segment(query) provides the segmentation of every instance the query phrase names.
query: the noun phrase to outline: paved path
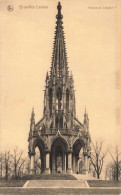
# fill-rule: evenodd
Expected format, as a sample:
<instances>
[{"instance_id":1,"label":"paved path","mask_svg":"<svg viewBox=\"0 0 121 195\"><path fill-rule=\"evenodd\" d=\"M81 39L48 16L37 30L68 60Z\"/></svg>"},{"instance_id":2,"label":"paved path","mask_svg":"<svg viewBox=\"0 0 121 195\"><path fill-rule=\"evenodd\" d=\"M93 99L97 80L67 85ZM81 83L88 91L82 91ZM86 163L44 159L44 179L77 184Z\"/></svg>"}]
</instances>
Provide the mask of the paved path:
<instances>
[{"instance_id":1,"label":"paved path","mask_svg":"<svg viewBox=\"0 0 121 195\"><path fill-rule=\"evenodd\" d=\"M67 181L61 180L46 180L48 181L44 180L31 180L27 181L23 187L26 188L85 188L87 187L85 181L81 180L65 180Z\"/></svg>"}]
</instances>

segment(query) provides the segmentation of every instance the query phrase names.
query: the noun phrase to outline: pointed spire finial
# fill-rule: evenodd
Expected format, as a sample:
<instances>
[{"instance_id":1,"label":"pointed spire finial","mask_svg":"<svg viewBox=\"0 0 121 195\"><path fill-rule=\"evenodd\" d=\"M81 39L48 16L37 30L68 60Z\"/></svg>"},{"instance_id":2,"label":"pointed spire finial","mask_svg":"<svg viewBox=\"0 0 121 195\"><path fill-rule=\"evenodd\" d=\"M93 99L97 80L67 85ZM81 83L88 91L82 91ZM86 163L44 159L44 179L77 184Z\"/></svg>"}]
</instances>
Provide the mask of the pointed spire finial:
<instances>
[{"instance_id":1,"label":"pointed spire finial","mask_svg":"<svg viewBox=\"0 0 121 195\"><path fill-rule=\"evenodd\" d=\"M52 57L51 70L49 77L50 80L54 78L52 77L55 76L55 81L56 79L63 80L63 82L64 84L69 76L68 69L67 57L66 50L66 48L64 38L63 23L62 19L63 17L61 13L62 6L61 6L60 2L58 2L57 9L58 13L57 11L56 20L57 18L56 24L54 42Z\"/></svg>"},{"instance_id":2,"label":"pointed spire finial","mask_svg":"<svg viewBox=\"0 0 121 195\"><path fill-rule=\"evenodd\" d=\"M86 104L85 106L85 115L86 113Z\"/></svg>"},{"instance_id":3,"label":"pointed spire finial","mask_svg":"<svg viewBox=\"0 0 121 195\"><path fill-rule=\"evenodd\" d=\"M34 112L34 108L33 106L32 111L31 117L33 120L35 115Z\"/></svg>"},{"instance_id":4,"label":"pointed spire finial","mask_svg":"<svg viewBox=\"0 0 121 195\"><path fill-rule=\"evenodd\" d=\"M85 110L84 117L87 118L88 116L87 109L86 108L86 104L85 106Z\"/></svg>"},{"instance_id":5,"label":"pointed spire finial","mask_svg":"<svg viewBox=\"0 0 121 195\"><path fill-rule=\"evenodd\" d=\"M48 79L48 72L47 70L46 79Z\"/></svg>"},{"instance_id":6,"label":"pointed spire finial","mask_svg":"<svg viewBox=\"0 0 121 195\"><path fill-rule=\"evenodd\" d=\"M31 132L34 131L35 124L35 120L34 107L32 109L31 117L30 122L31 120L30 129Z\"/></svg>"},{"instance_id":7,"label":"pointed spire finial","mask_svg":"<svg viewBox=\"0 0 121 195\"><path fill-rule=\"evenodd\" d=\"M84 122L85 130L88 131L89 129L89 120L86 108L86 104L85 106L85 110L84 117Z\"/></svg>"},{"instance_id":8,"label":"pointed spire finial","mask_svg":"<svg viewBox=\"0 0 121 195\"><path fill-rule=\"evenodd\" d=\"M57 5L58 13L56 16L57 19L62 19L63 17L62 13L61 15L61 9L62 7L59 1L58 3L58 7Z\"/></svg>"}]
</instances>

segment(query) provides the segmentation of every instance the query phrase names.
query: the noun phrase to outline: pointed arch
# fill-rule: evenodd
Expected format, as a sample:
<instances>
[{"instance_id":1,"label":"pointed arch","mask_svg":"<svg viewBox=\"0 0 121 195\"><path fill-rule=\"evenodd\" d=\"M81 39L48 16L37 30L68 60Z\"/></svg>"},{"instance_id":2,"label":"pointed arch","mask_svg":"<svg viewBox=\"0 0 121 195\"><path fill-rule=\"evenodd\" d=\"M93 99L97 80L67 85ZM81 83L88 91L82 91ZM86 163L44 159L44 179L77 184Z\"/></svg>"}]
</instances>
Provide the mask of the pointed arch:
<instances>
[{"instance_id":1,"label":"pointed arch","mask_svg":"<svg viewBox=\"0 0 121 195\"><path fill-rule=\"evenodd\" d=\"M67 140L62 136L61 135L59 131L58 131L57 135L51 140L51 154L52 158L50 159L52 159L50 163L52 172L56 172L60 173L65 172L66 168L67 168L66 161L67 157L67 153L69 149L69 146Z\"/></svg>"},{"instance_id":2,"label":"pointed arch","mask_svg":"<svg viewBox=\"0 0 121 195\"><path fill-rule=\"evenodd\" d=\"M51 149L53 145L57 143L57 145L61 144L64 145L66 151L70 150L69 149L69 145L67 141L60 133L59 131L56 135L56 137L55 135L51 141Z\"/></svg>"},{"instance_id":3,"label":"pointed arch","mask_svg":"<svg viewBox=\"0 0 121 195\"><path fill-rule=\"evenodd\" d=\"M40 152L41 167L41 173L43 173L45 169L45 160L44 156L45 152L45 145L44 141L42 137L39 137L35 139L33 143L33 147L32 147L34 154L35 152L36 147L38 147Z\"/></svg>"},{"instance_id":4,"label":"pointed arch","mask_svg":"<svg viewBox=\"0 0 121 195\"><path fill-rule=\"evenodd\" d=\"M61 110L61 106L62 94L62 90L59 86L57 89L57 94L56 92L58 103L58 110Z\"/></svg>"},{"instance_id":5,"label":"pointed arch","mask_svg":"<svg viewBox=\"0 0 121 195\"><path fill-rule=\"evenodd\" d=\"M73 146L73 150L78 156L79 154L79 153L82 147L86 146L85 145L84 141L80 138L78 138L74 141Z\"/></svg>"},{"instance_id":6,"label":"pointed arch","mask_svg":"<svg viewBox=\"0 0 121 195\"><path fill-rule=\"evenodd\" d=\"M45 145L44 141L42 137L39 137L34 140L32 148L33 152L35 152L35 148L38 147L40 149L45 150Z\"/></svg>"}]
</instances>

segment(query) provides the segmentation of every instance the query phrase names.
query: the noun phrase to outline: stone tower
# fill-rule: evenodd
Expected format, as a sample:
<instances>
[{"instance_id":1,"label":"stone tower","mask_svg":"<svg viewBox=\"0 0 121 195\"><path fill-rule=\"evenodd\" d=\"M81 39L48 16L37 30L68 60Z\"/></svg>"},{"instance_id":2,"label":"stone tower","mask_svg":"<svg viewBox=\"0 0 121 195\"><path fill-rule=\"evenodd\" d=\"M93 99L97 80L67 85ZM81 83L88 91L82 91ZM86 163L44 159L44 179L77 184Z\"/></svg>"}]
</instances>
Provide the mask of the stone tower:
<instances>
[{"instance_id":1,"label":"stone tower","mask_svg":"<svg viewBox=\"0 0 121 195\"><path fill-rule=\"evenodd\" d=\"M51 66L49 75L48 72L45 80L44 101L44 105L43 116L39 122L35 123L35 117L34 110L32 110L30 129L28 141L29 143L29 155L31 159L31 173L34 174L34 166L35 148L38 147L40 151L41 161L41 172L48 173L53 173L57 172L62 173L72 173L79 172L80 152L82 150L83 160L83 164L82 169L80 173L87 174L89 169L90 145L89 122L88 115L85 110L84 118L84 122L82 123L76 118L75 99L74 82L72 73L70 74L68 70L67 56L65 42L64 34L63 25L61 10L62 7L59 1L57 8L58 12L56 16L56 26L54 42L52 60Z\"/></svg>"}]
</instances>

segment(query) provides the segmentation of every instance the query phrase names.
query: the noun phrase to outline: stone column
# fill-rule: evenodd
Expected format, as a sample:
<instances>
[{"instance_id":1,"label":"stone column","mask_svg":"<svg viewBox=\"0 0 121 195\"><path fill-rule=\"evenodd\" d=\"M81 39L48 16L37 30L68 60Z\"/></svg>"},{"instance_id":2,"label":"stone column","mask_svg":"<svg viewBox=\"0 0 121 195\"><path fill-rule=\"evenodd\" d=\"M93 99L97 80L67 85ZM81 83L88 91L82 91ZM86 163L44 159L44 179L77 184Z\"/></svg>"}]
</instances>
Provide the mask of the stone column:
<instances>
[{"instance_id":1,"label":"stone column","mask_svg":"<svg viewBox=\"0 0 121 195\"><path fill-rule=\"evenodd\" d=\"M78 173L78 162L79 156L77 154L75 157L75 173Z\"/></svg>"},{"instance_id":2,"label":"stone column","mask_svg":"<svg viewBox=\"0 0 121 195\"><path fill-rule=\"evenodd\" d=\"M63 151L62 160L62 173L65 173L65 153Z\"/></svg>"},{"instance_id":3,"label":"stone column","mask_svg":"<svg viewBox=\"0 0 121 195\"><path fill-rule=\"evenodd\" d=\"M68 167L67 172L68 174L72 174L72 152L69 152L68 155Z\"/></svg>"},{"instance_id":4,"label":"stone column","mask_svg":"<svg viewBox=\"0 0 121 195\"><path fill-rule=\"evenodd\" d=\"M50 174L50 152L47 152L46 155L46 163L45 172L46 174Z\"/></svg>"},{"instance_id":5,"label":"stone column","mask_svg":"<svg viewBox=\"0 0 121 195\"><path fill-rule=\"evenodd\" d=\"M90 160L88 156L87 157L87 170L89 174L89 160Z\"/></svg>"},{"instance_id":6,"label":"stone column","mask_svg":"<svg viewBox=\"0 0 121 195\"><path fill-rule=\"evenodd\" d=\"M86 154L84 157L84 164L85 170L84 171L85 175L88 175L88 158Z\"/></svg>"},{"instance_id":7,"label":"stone column","mask_svg":"<svg viewBox=\"0 0 121 195\"><path fill-rule=\"evenodd\" d=\"M65 153L65 174L66 172L66 151Z\"/></svg>"},{"instance_id":8,"label":"stone column","mask_svg":"<svg viewBox=\"0 0 121 195\"><path fill-rule=\"evenodd\" d=\"M55 173L56 172L55 161L55 154L53 154L52 157L52 173Z\"/></svg>"},{"instance_id":9,"label":"stone column","mask_svg":"<svg viewBox=\"0 0 121 195\"><path fill-rule=\"evenodd\" d=\"M78 158L77 164L78 170L78 175L79 173L79 167L80 159Z\"/></svg>"},{"instance_id":10,"label":"stone column","mask_svg":"<svg viewBox=\"0 0 121 195\"><path fill-rule=\"evenodd\" d=\"M31 155L30 166L30 173L31 175L35 174L35 169L34 164L35 158L34 154Z\"/></svg>"},{"instance_id":11,"label":"stone column","mask_svg":"<svg viewBox=\"0 0 121 195\"><path fill-rule=\"evenodd\" d=\"M73 173L77 172L76 171L75 162L75 154L73 154Z\"/></svg>"}]
</instances>

